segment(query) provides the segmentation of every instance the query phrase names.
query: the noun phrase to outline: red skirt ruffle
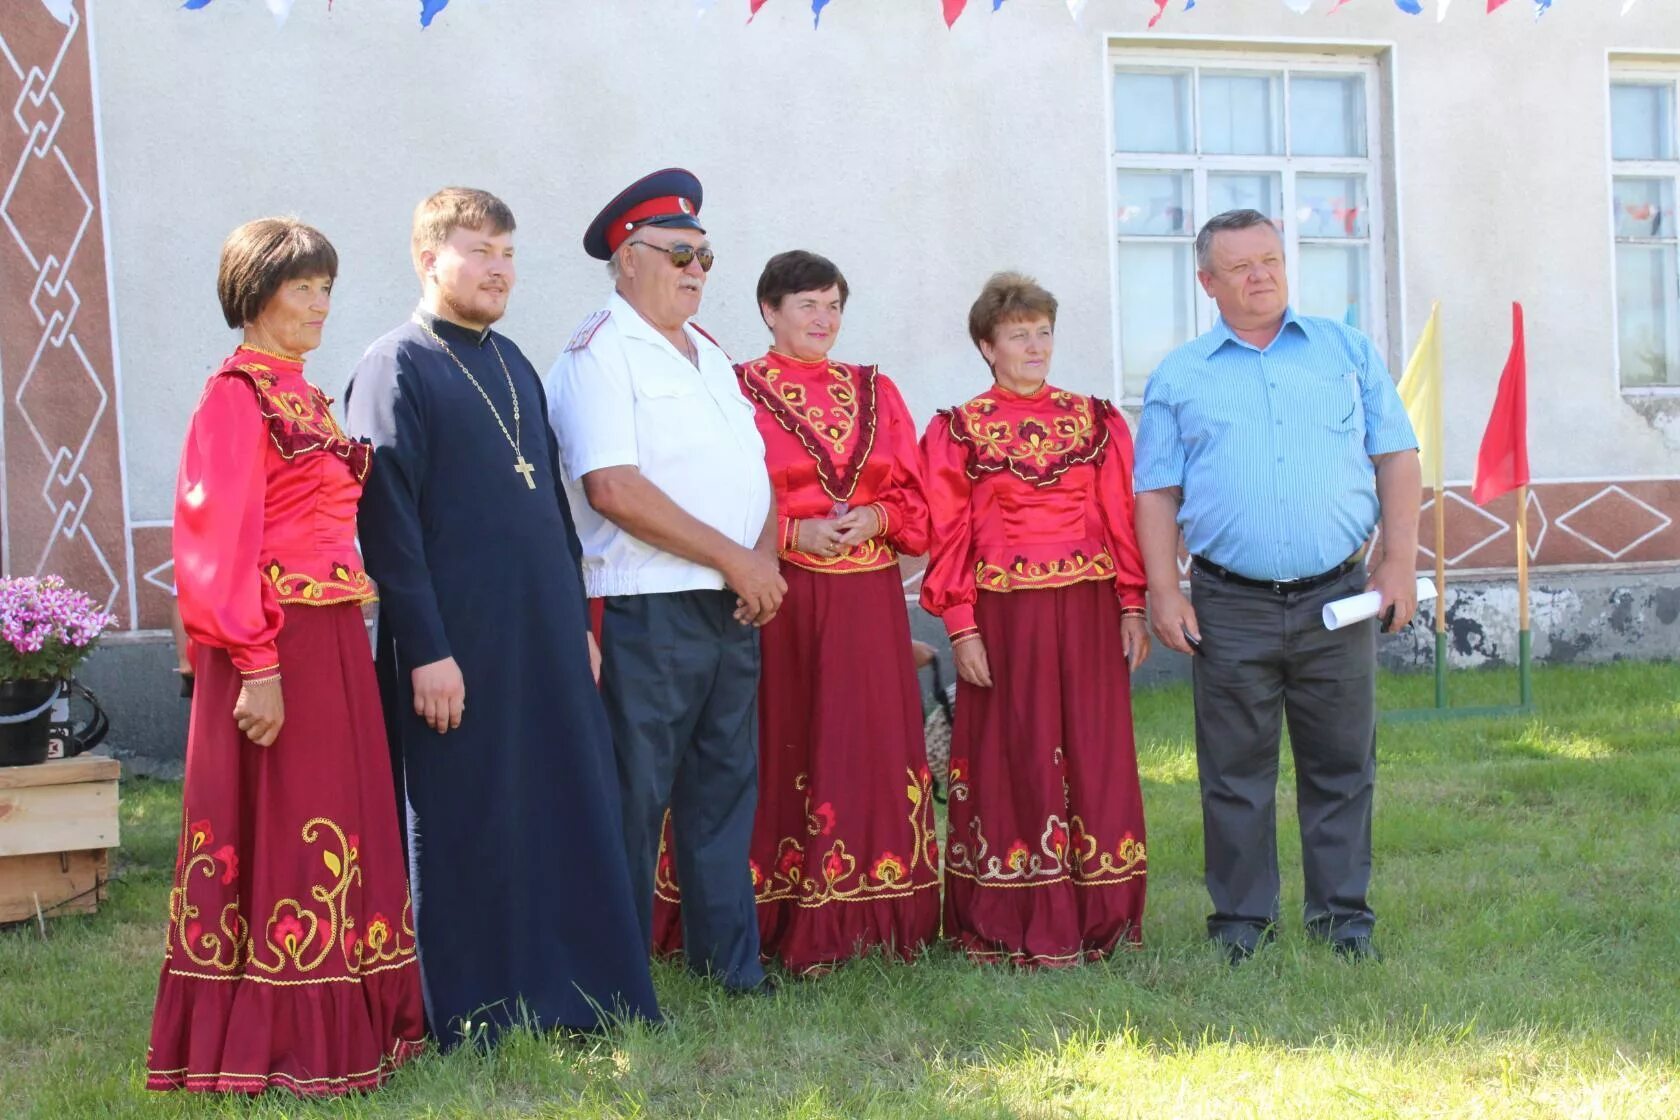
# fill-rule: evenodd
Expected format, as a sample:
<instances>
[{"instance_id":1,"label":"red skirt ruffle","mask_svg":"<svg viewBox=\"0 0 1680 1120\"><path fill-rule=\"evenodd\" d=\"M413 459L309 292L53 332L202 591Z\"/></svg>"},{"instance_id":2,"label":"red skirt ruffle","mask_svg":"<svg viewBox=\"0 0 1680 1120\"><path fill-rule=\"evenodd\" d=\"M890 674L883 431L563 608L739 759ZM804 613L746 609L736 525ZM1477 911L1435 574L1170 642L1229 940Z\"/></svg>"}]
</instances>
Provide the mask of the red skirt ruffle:
<instances>
[{"instance_id":1,"label":"red skirt ruffle","mask_svg":"<svg viewBox=\"0 0 1680 1120\"><path fill-rule=\"evenodd\" d=\"M365 625L357 604L288 608L279 643L286 711L281 733L272 747L258 748L240 733L231 718L241 681L225 651L199 646L186 764L182 833L170 904L169 928L147 1063L147 1088L255 1094L276 1087L312 1097L374 1088L424 1047L424 1020L405 867L398 828L388 749Z\"/></svg>"},{"instance_id":2,"label":"red skirt ruffle","mask_svg":"<svg viewBox=\"0 0 1680 1120\"><path fill-rule=\"evenodd\" d=\"M762 953L795 972L818 970L875 948L907 960L937 934L939 914L938 846L922 730L923 722L902 585L896 569L825 575L784 563L788 592L777 617L762 633L758 802L751 855ZM680 906L668 824L656 875L655 952L669 954L681 949Z\"/></svg>"},{"instance_id":3,"label":"red skirt ruffle","mask_svg":"<svg viewBox=\"0 0 1680 1120\"><path fill-rule=\"evenodd\" d=\"M1129 677L1122 639L1120 610L1112 584L1104 580L1042 590L979 594L975 617L986 647L993 688L959 684L951 748L949 818L946 860L945 934L974 960L1044 966L1068 965L1108 955L1120 942L1140 942L1146 880L1144 819L1133 735Z\"/></svg>"}]
</instances>

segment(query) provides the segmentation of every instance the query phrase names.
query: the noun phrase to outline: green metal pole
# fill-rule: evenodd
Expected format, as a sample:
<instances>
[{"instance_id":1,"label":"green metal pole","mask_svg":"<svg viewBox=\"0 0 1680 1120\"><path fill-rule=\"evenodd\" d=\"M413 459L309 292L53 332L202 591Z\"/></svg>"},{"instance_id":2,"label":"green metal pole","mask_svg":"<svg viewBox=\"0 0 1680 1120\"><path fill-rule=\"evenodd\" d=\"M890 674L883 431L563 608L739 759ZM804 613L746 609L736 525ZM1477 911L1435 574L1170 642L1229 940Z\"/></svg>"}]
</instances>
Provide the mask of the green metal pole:
<instances>
[{"instance_id":1,"label":"green metal pole","mask_svg":"<svg viewBox=\"0 0 1680 1120\"><path fill-rule=\"evenodd\" d=\"M1435 685L1435 708L1442 709L1448 707L1447 690L1447 635L1437 630L1435 637L1434 681ZM1438 599L1437 610L1441 609Z\"/></svg>"},{"instance_id":2,"label":"green metal pole","mask_svg":"<svg viewBox=\"0 0 1680 1120\"><path fill-rule=\"evenodd\" d=\"M1530 659L1531 647L1530 630L1524 629L1519 632L1519 703L1525 709L1533 705L1533 694Z\"/></svg>"}]
</instances>

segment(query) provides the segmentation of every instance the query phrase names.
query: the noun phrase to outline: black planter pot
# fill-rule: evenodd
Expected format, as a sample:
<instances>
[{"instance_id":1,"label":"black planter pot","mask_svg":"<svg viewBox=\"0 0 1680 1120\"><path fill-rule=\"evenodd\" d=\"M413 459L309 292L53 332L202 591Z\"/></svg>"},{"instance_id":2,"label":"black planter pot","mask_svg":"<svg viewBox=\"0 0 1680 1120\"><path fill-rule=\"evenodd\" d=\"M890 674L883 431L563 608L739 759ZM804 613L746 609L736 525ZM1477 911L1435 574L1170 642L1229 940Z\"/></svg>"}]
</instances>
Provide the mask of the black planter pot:
<instances>
[{"instance_id":1,"label":"black planter pot","mask_svg":"<svg viewBox=\"0 0 1680 1120\"><path fill-rule=\"evenodd\" d=\"M61 687L58 680L15 680L0 682L0 766L15 766L39 764L47 759L51 703Z\"/></svg>"}]
</instances>

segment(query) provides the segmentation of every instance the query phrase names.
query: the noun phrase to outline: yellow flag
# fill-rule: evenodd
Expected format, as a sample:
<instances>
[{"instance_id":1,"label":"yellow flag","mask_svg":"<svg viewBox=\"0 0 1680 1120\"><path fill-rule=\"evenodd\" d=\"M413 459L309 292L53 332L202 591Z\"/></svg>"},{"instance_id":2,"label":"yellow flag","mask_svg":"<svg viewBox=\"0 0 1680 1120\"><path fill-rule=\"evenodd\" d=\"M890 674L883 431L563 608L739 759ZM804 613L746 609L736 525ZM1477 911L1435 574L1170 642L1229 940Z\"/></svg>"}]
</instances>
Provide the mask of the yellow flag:
<instances>
[{"instance_id":1,"label":"yellow flag","mask_svg":"<svg viewBox=\"0 0 1680 1120\"><path fill-rule=\"evenodd\" d=\"M1439 301L1432 305L1431 313L1398 386L1398 393L1407 411L1419 444L1423 480L1426 485L1439 490L1443 484L1441 448L1442 436L1441 362L1438 329Z\"/></svg>"}]
</instances>

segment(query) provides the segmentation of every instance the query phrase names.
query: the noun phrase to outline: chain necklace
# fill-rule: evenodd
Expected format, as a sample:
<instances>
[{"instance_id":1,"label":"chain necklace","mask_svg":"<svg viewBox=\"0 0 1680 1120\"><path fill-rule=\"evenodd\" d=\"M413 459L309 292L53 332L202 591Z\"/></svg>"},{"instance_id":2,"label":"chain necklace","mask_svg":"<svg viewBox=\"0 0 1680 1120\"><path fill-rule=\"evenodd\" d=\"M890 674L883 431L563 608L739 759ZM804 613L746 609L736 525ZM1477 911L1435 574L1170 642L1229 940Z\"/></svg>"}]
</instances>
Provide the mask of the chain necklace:
<instances>
[{"instance_id":1,"label":"chain necklace","mask_svg":"<svg viewBox=\"0 0 1680 1120\"><path fill-rule=\"evenodd\" d=\"M492 335L489 340L503 370L512 401L512 412L514 427L511 433L498 410L485 390L468 368L441 337L425 322L417 316L412 320L435 342L443 349L481 396L495 419L503 435L516 454L514 470L522 476L528 489L536 489L533 477L534 465L523 457L521 443L521 415L517 393L508 368Z\"/></svg>"}]
</instances>

